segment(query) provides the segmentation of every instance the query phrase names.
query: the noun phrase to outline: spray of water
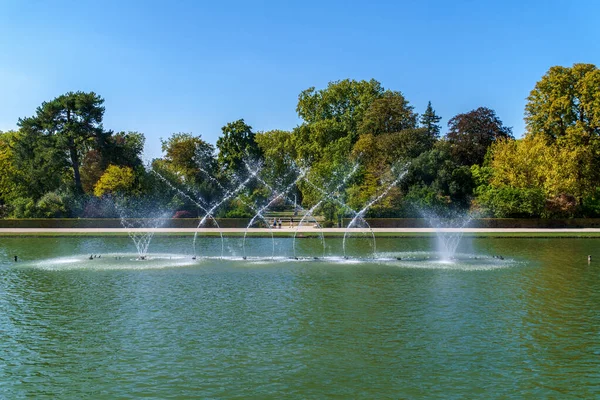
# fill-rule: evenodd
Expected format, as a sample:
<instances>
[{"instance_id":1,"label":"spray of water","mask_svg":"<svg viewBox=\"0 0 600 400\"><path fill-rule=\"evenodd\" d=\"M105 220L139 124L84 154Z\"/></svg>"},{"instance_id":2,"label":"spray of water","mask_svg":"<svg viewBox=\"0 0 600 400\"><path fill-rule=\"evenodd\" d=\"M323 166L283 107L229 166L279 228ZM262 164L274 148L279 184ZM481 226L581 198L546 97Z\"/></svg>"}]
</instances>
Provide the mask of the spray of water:
<instances>
[{"instance_id":1,"label":"spray of water","mask_svg":"<svg viewBox=\"0 0 600 400\"><path fill-rule=\"evenodd\" d=\"M284 198L289 191L304 177L308 170L301 170L299 175L292 183L288 185L282 190L278 192L272 190L271 186L268 186L274 194L269 202L265 205L257 210L256 214L253 217L248 224L244 233L243 244L243 253L246 258L246 241L249 228L252 226L257 218L261 218L262 220L266 221L263 213L277 201ZM267 183L258 176L259 170L252 170L246 163L246 167L250 173L250 175L265 185ZM267 225L271 231L272 241L272 253L271 258L274 258L275 248L275 244L273 234L269 223L267 221Z\"/></svg>"},{"instance_id":2,"label":"spray of water","mask_svg":"<svg viewBox=\"0 0 600 400\"><path fill-rule=\"evenodd\" d=\"M169 212L143 212L144 218L137 218L133 217L134 212L129 209L121 197L114 202L116 210L119 212L121 225L127 230L128 235L132 240L136 248L139 260L144 260L147 258L149 246L153 238L156 229L162 226L166 222ZM138 213L142 207L135 205ZM154 214L154 218L148 216Z\"/></svg>"},{"instance_id":3,"label":"spray of water","mask_svg":"<svg viewBox=\"0 0 600 400\"><path fill-rule=\"evenodd\" d=\"M294 233L293 242L293 249L294 257L297 258L296 249L296 239L298 232L300 228L310 216L313 220L318 226L322 243L323 251L323 256L325 253L325 244L324 237L321 225L317 222L313 215L315 211L319 207L326 201L331 200L334 193L338 193L343 187L345 187L348 181L356 172L358 170L359 164L357 161L353 166L350 172L344 176L340 184L334 188L334 190L328 193L323 190L319 188L318 191L322 194L322 198L305 213L302 218L299 222ZM305 179L306 182L310 183L306 177ZM316 185L311 185L316 188ZM345 205L344 203L345 208L349 208Z\"/></svg>"},{"instance_id":4,"label":"spray of water","mask_svg":"<svg viewBox=\"0 0 600 400\"><path fill-rule=\"evenodd\" d=\"M203 211L206 218L205 223L211 223L215 225L218 230L220 236L221 242L221 251L220 258L223 258L224 254L224 239L222 230L219 225L217 220L213 215L209 213L208 207L206 202L198 193L194 193L195 197L194 199L189 195L173 185L173 184L159 173L152 168L152 172L157 176L170 188L176 193L180 196L186 199L195 204L198 209ZM194 259L197 255L196 250L196 240L198 232L195 232L194 236L193 245L193 251ZM187 189L191 192L195 192L189 188Z\"/></svg>"},{"instance_id":5,"label":"spray of water","mask_svg":"<svg viewBox=\"0 0 600 400\"><path fill-rule=\"evenodd\" d=\"M448 218L442 218L430 210L421 210L422 215L428 220L430 225L436 230L436 250L440 256L441 261L450 262L455 258L456 251L461 241L464 232L464 228L468 226L473 218L473 214L467 213L455 214Z\"/></svg>"},{"instance_id":6,"label":"spray of water","mask_svg":"<svg viewBox=\"0 0 600 400\"><path fill-rule=\"evenodd\" d=\"M359 217L363 221L368 225L364 219L364 216L369 209L387 195L391 189L397 185L400 180L404 177L407 171L405 170L399 174L398 178L386 186L384 190L380 194L374 198L369 202L359 211L358 211L354 217L348 225L344 234L343 243L343 249L344 257L348 256L347 255L346 250L346 240L349 233L352 228L356 227L357 221L359 221ZM373 240L373 258L375 257L376 251L376 243L375 236L373 230L369 227Z\"/></svg>"},{"instance_id":7,"label":"spray of water","mask_svg":"<svg viewBox=\"0 0 600 400\"><path fill-rule=\"evenodd\" d=\"M375 246L375 237L374 233L372 229L365 219L357 211L352 208L341 199L339 194L336 195L335 192L329 192L322 188L318 186L309 180L305 180L306 183L324 196L325 201L332 201L336 203L346 210L352 215L355 220L355 225L359 223L368 230L372 238L371 245L373 249ZM344 247L344 257L348 257L346 255L345 246Z\"/></svg>"}]
</instances>

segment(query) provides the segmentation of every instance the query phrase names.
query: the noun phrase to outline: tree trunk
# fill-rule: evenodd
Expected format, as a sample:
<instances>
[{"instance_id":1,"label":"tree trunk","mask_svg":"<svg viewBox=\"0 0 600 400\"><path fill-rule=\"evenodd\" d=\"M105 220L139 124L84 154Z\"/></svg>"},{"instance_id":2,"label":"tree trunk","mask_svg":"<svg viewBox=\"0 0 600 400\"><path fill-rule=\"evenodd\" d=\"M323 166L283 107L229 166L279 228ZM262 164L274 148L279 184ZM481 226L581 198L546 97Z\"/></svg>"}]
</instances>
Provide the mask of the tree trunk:
<instances>
[{"instance_id":1,"label":"tree trunk","mask_svg":"<svg viewBox=\"0 0 600 400\"><path fill-rule=\"evenodd\" d=\"M82 194L84 193L81 181L79 167L79 158L73 137L71 136L68 140L68 146L71 160L74 172L75 185L75 189L77 194ZM67 108L67 122L70 126L71 120L71 110Z\"/></svg>"},{"instance_id":2,"label":"tree trunk","mask_svg":"<svg viewBox=\"0 0 600 400\"><path fill-rule=\"evenodd\" d=\"M75 185L76 193L79 194L83 194L83 189L81 181L80 173L79 168L79 156L77 152L77 148L75 146L73 139L69 139L69 148L70 156L74 172Z\"/></svg>"}]
</instances>

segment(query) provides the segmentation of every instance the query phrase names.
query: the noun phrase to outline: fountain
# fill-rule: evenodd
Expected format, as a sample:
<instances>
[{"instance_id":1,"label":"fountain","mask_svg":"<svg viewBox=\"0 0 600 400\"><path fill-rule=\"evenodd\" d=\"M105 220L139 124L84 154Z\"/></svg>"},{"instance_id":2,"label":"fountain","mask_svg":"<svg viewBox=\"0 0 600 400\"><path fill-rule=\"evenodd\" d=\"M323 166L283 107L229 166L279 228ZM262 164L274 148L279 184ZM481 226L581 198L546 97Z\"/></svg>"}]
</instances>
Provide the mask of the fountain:
<instances>
[{"instance_id":1,"label":"fountain","mask_svg":"<svg viewBox=\"0 0 600 400\"><path fill-rule=\"evenodd\" d=\"M244 233L243 246L243 250L244 258L246 258L246 240L249 228L252 227L256 219L259 218L264 222L271 231L272 243L272 250L271 259L273 259L275 255L275 244L272 230L271 229L271 225L264 217L263 213L277 201L281 199L288 203L292 203L287 194L293 187L297 185L300 180L304 179L309 169L300 169L299 171L294 167L294 172L298 174L293 181L282 190L278 191L276 190L261 177L260 177L257 170L253 170L246 162L245 164L246 168L251 175L260 183L269 190L271 191L272 195L269 201L262 207L258 209L253 217L248 224ZM294 258L297 258L295 252L295 246L294 249Z\"/></svg>"},{"instance_id":2,"label":"fountain","mask_svg":"<svg viewBox=\"0 0 600 400\"><path fill-rule=\"evenodd\" d=\"M403 178L406 173L406 169L403 170L394 181L386 185L383 191L378 195L366 204L361 210L356 213L354 217L348 225L345 232L343 241L343 245L344 257L347 257L346 248L346 241L348 234L352 228L364 228L364 226L357 226L358 221L362 221L370 231L373 239L372 254L373 258L375 258L376 252L376 244L375 237L374 233L369 225L363 217L368 210L369 209L387 195L392 188L397 185L399 181ZM394 168L391 173L395 173Z\"/></svg>"},{"instance_id":3,"label":"fountain","mask_svg":"<svg viewBox=\"0 0 600 400\"><path fill-rule=\"evenodd\" d=\"M325 255L325 244L323 231L321 226L314 217L314 212L323 204L327 201L332 201L336 202L346 209L353 211L352 209L339 199L339 193L346 185L348 181L356 172L358 170L359 164L356 162L348 173L342 177L341 181L334 189L329 192L313 183L305 177L304 181L312 187L322 195L321 199L314 204L303 216L299 222L294 233L293 242L293 246L294 258L297 258L296 245L296 240L298 232L308 219L311 218L317 226L319 230L323 249L323 258Z\"/></svg>"},{"instance_id":4,"label":"fountain","mask_svg":"<svg viewBox=\"0 0 600 400\"><path fill-rule=\"evenodd\" d=\"M193 198L189 195L173 185L172 183L155 170L151 171L170 188L176 192L180 196L196 205L197 208L203 212L205 217L201 223L203 225L198 228L202 228L209 224L216 228L219 234L221 241L221 246L220 258L222 258L224 254L224 240L223 233L217 221L207 208L209 207L205 200L197 193L195 193L195 198ZM195 232L193 243L193 258L197 258L196 245L196 241L198 232ZM189 192L194 192L194 191L187 188Z\"/></svg>"},{"instance_id":5,"label":"fountain","mask_svg":"<svg viewBox=\"0 0 600 400\"><path fill-rule=\"evenodd\" d=\"M356 211L344 201L345 188L359 169L359 163L349 164L333 173L327 184L321 186L309 178L309 168L300 168L291 161L287 175L266 177L261 164L244 162L245 170L229 177L229 182L218 179L202 168L198 168L213 185L221 191L221 195L213 202L208 202L192 188L187 187L184 182L172 182L173 178L167 179L157 171L153 171L175 194L198 208L199 222L194 232L192 257L173 253L156 254L152 259L172 260L189 259L194 262L202 262L214 259L229 261L242 259L250 262L279 261L285 253L291 255L290 259L299 261L320 260L327 262L365 262L374 261L380 263L430 263L440 260L447 264L465 261L456 259L456 251L465 228L473 217L469 214L455 215L450 218L443 218L432 212L422 212L436 230L436 256L424 252L410 253L377 253L377 245L374 231L365 219L367 212L390 192L406 174L406 168L393 168L388 180L380 183L381 190ZM142 207L136 202L120 197L113 202L121 218L121 223L136 246L138 260L147 260L149 247L157 228L161 227L169 213L165 212L143 212L150 207ZM254 213L243 231L240 242L240 253L232 249L230 254L225 254L225 238L215 214L234 198ZM323 228L314 215L327 202L335 204L352 217L344 229L343 234L330 248L338 249L327 255ZM267 213L277 201L294 207L294 211L301 210L294 230L289 230L291 238L276 241L281 248L278 258L273 227L269 222ZM318 197L309 209L304 209L291 199L289 193L300 183L310 186ZM315 243L303 242L303 247L310 249L307 254L298 254L296 239L306 232L305 228L309 223L315 227L320 239L320 246L315 248ZM259 190L268 194L262 204L254 204L245 197L248 190ZM258 230L259 234L267 233L270 237L270 244L266 247L264 241L254 241L250 247L250 233L252 228L267 228ZM200 240L200 235L205 234L212 239L217 232L220 239L220 251L218 255L214 240ZM268 255L249 257L248 250L263 252L268 247ZM209 251L215 251L215 256L209 255ZM115 255L116 260L122 259L120 255ZM482 257L473 256L474 261ZM188 265L178 261L177 265Z\"/></svg>"},{"instance_id":6,"label":"fountain","mask_svg":"<svg viewBox=\"0 0 600 400\"><path fill-rule=\"evenodd\" d=\"M119 213L121 225L125 228L129 236L132 240L136 248L139 260L145 260L148 254L148 250L156 229L161 227L170 215L170 213L161 210L152 212L148 211L149 207L144 206L141 201L130 199L126 200L122 197L117 197L114 201L115 207ZM134 204L127 204L131 202Z\"/></svg>"},{"instance_id":7,"label":"fountain","mask_svg":"<svg viewBox=\"0 0 600 400\"><path fill-rule=\"evenodd\" d=\"M431 211L426 211L422 210L421 212L435 230L436 236L436 249L441 261L446 262L452 262L455 258L456 252L464 233L464 230L469 224L473 218L472 213L454 213L447 217L443 218Z\"/></svg>"}]
</instances>

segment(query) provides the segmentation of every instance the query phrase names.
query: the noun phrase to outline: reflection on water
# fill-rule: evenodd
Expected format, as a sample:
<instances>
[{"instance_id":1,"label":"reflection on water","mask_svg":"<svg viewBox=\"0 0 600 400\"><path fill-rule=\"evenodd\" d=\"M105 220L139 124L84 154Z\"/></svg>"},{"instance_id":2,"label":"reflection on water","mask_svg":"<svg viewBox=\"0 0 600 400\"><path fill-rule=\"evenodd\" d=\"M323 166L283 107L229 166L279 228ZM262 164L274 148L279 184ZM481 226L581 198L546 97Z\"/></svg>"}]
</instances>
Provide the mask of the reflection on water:
<instances>
[{"instance_id":1,"label":"reflection on water","mask_svg":"<svg viewBox=\"0 0 600 400\"><path fill-rule=\"evenodd\" d=\"M281 260L242 260L235 239L227 239L232 260L191 260L191 238L157 237L151 249L154 258L145 262L120 258L132 253L131 245L122 238L2 239L3 261L0 270L0 398L40 397L59 398L187 398L191 397L320 398L328 396L344 398L489 397L575 397L592 398L600 396L600 264L587 265L587 253L600 260L598 239L479 239L464 245L461 260L448 266L425 258L433 257L429 239L377 239L379 261L342 260L336 240L328 239L328 260L289 260L285 239L280 239ZM304 255L320 241L300 240ZM262 254L262 239L253 239L257 258ZM101 259L87 260L90 254L103 254ZM24 261L9 262L15 253ZM506 258L502 262L490 257L499 254ZM269 254L271 243L267 238L265 252Z\"/></svg>"}]
</instances>

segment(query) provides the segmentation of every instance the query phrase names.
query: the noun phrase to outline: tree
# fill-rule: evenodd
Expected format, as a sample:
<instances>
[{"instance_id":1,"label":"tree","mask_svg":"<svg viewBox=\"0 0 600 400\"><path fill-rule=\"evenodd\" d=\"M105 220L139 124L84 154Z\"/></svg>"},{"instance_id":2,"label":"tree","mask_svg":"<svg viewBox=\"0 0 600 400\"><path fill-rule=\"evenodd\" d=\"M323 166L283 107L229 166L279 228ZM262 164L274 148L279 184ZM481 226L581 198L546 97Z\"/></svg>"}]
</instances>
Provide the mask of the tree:
<instances>
[{"instance_id":1,"label":"tree","mask_svg":"<svg viewBox=\"0 0 600 400\"><path fill-rule=\"evenodd\" d=\"M577 188L570 193L577 197L579 204L586 202L586 197L597 197L600 178L600 71L594 64L574 64L572 68L556 66L551 68L536 85L529 95L525 111L528 135L541 136L551 145L560 146L559 154L565 154L573 174L572 178L577 184Z\"/></svg>"},{"instance_id":2,"label":"tree","mask_svg":"<svg viewBox=\"0 0 600 400\"><path fill-rule=\"evenodd\" d=\"M28 189L23 185L24 181L23 172L15 164L15 159L14 148L15 142L18 138L19 132L14 131L0 132L0 203L4 204L9 203L13 200L26 194Z\"/></svg>"},{"instance_id":3,"label":"tree","mask_svg":"<svg viewBox=\"0 0 600 400\"><path fill-rule=\"evenodd\" d=\"M469 167L457 163L456 159L452 154L452 149L447 141L438 141L431 150L424 152L410 162L406 176L400 181L399 186L406 195L408 200L414 203L418 209L419 205L451 209L456 208L468 208L474 186L472 175Z\"/></svg>"},{"instance_id":4,"label":"tree","mask_svg":"<svg viewBox=\"0 0 600 400\"><path fill-rule=\"evenodd\" d=\"M356 132L358 125L362 119L364 113L371 104L373 100L382 96L384 91L380 83L373 79L369 81L358 81L346 79L345 80L330 82L327 88L322 90L317 91L312 87L300 93L297 107L297 111L300 117L308 124L331 119L341 123L344 131L349 132Z\"/></svg>"},{"instance_id":5,"label":"tree","mask_svg":"<svg viewBox=\"0 0 600 400\"><path fill-rule=\"evenodd\" d=\"M363 118L359 125L359 134L369 134L378 135L388 133L399 132L403 130L416 128L417 122L417 114L413 112L413 108L400 92L386 91L381 98L374 99L364 114Z\"/></svg>"},{"instance_id":6,"label":"tree","mask_svg":"<svg viewBox=\"0 0 600 400\"><path fill-rule=\"evenodd\" d=\"M539 190L550 203L562 202L562 199L569 197L576 199L575 203L569 206L573 209L583 203L584 199L596 196L597 181L588 179L593 175L593 171L581 169L581 165L593 165L592 154L583 147L579 146L562 146L555 142L548 142L545 136L530 134L519 140L501 140L493 144L490 149L488 163L491 172L485 185L496 190L504 190L504 188L513 188L525 190ZM569 210L568 214L572 214L575 210ZM509 191L513 196L515 191ZM483 192L479 188L480 196Z\"/></svg>"},{"instance_id":7,"label":"tree","mask_svg":"<svg viewBox=\"0 0 600 400\"><path fill-rule=\"evenodd\" d=\"M49 102L44 102L36 111L36 115L32 117L19 119L18 124L23 134L28 140L49 137L53 138L50 144L61 150L65 151L68 156L69 165L73 172L76 193L84 193L80 173L80 162L82 154L91 147L103 148L106 140L106 135L102 126L102 121L104 112L103 99L95 93L70 92L56 98ZM39 146L32 151L41 150Z\"/></svg>"},{"instance_id":8,"label":"tree","mask_svg":"<svg viewBox=\"0 0 600 400\"><path fill-rule=\"evenodd\" d=\"M252 127L246 124L243 119L229 123L222 127L222 131L223 135L217 140L217 147L219 151L218 156L218 161L223 170L231 174L245 170L244 163L245 160L253 160L262 158L261 150L255 140L255 134L252 130Z\"/></svg>"},{"instance_id":9,"label":"tree","mask_svg":"<svg viewBox=\"0 0 600 400\"><path fill-rule=\"evenodd\" d=\"M382 97L385 92L380 83L374 80L365 81L345 80L330 82L325 89L317 90L313 87L301 92L298 98L297 112L304 122L293 131L292 138L298 161L311 166L308 179L321 187L328 187L330 183L337 184L330 179L336 171L343 171L347 169L350 154L359 137L359 129L364 119L365 114L374 101ZM321 198L323 195L307 184L301 183L300 187L304 206L311 206Z\"/></svg>"},{"instance_id":10,"label":"tree","mask_svg":"<svg viewBox=\"0 0 600 400\"><path fill-rule=\"evenodd\" d=\"M572 68L557 66L551 67L548 71L536 85L529 95L525 110L525 117L528 133L536 135L543 135L549 140L556 140L575 134L589 138L600 136L600 72L594 64L574 64Z\"/></svg>"},{"instance_id":11,"label":"tree","mask_svg":"<svg viewBox=\"0 0 600 400\"><path fill-rule=\"evenodd\" d=\"M294 130L294 139L299 158L310 162L318 162L325 156L332 161L342 161L347 158L359 135L359 128L365 114L375 99L382 98L384 90L379 82L374 80L366 81L346 80L330 82L326 89L318 90L312 87L300 93L296 110L304 122Z\"/></svg>"},{"instance_id":12,"label":"tree","mask_svg":"<svg viewBox=\"0 0 600 400\"><path fill-rule=\"evenodd\" d=\"M123 167L112 165L110 165L98 181L94 188L94 193L97 197L101 197L105 194L109 193L126 192L133 192L135 181L135 177L133 169L129 167Z\"/></svg>"},{"instance_id":13,"label":"tree","mask_svg":"<svg viewBox=\"0 0 600 400\"><path fill-rule=\"evenodd\" d=\"M202 139L200 135L194 136L190 133L174 133L166 140L161 140L161 147L163 152L165 152L165 161L167 166L174 172L179 175L188 183L196 183L203 170L213 175L215 170L214 147L210 144Z\"/></svg>"},{"instance_id":14,"label":"tree","mask_svg":"<svg viewBox=\"0 0 600 400\"><path fill-rule=\"evenodd\" d=\"M60 150L56 144L57 138L54 136L43 135L40 131L30 131L27 135L21 130L19 134L13 137L12 147L14 158L14 165L20 172L15 178L21 188L23 188L22 196L37 201L46 193L60 189L64 178L69 173L69 166L66 158L64 152Z\"/></svg>"},{"instance_id":15,"label":"tree","mask_svg":"<svg viewBox=\"0 0 600 400\"><path fill-rule=\"evenodd\" d=\"M111 131L107 139L106 147L108 155L105 158L108 164L127 166L134 168L143 165L142 157L145 141L145 137L143 133L132 131L127 132L122 132L112 133Z\"/></svg>"},{"instance_id":16,"label":"tree","mask_svg":"<svg viewBox=\"0 0 600 400\"><path fill-rule=\"evenodd\" d=\"M288 176L288 180L293 178L293 165L296 155L291 132L280 130L271 130L271 131L256 133L255 140L264 156L264 163L263 174L269 180L274 183ZM280 185L284 185L288 182L279 182Z\"/></svg>"},{"instance_id":17,"label":"tree","mask_svg":"<svg viewBox=\"0 0 600 400\"><path fill-rule=\"evenodd\" d=\"M448 123L449 131L447 134L447 139L451 146L452 155L458 160L459 164L469 166L475 164L480 165L483 163L488 147L497 140L501 139L512 138L512 129L508 127L503 126L502 121L496 116L495 111L485 107L480 107L467 113L455 115Z\"/></svg>"},{"instance_id":18,"label":"tree","mask_svg":"<svg viewBox=\"0 0 600 400\"><path fill-rule=\"evenodd\" d=\"M135 169L143 165L142 158L141 160L145 140L144 134L136 132L121 132L115 133L109 131L102 148L95 147L88 150L83 156L80 170L82 185L86 193L93 193L94 186L105 171L108 165L128 166Z\"/></svg>"},{"instance_id":19,"label":"tree","mask_svg":"<svg viewBox=\"0 0 600 400\"><path fill-rule=\"evenodd\" d=\"M420 122L422 127L426 129L429 135L437 139L440 135L441 127L439 124L441 117L437 115L433 109L430 101L429 100L425 113L421 115Z\"/></svg>"}]
</instances>

